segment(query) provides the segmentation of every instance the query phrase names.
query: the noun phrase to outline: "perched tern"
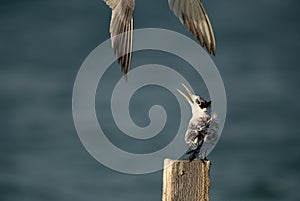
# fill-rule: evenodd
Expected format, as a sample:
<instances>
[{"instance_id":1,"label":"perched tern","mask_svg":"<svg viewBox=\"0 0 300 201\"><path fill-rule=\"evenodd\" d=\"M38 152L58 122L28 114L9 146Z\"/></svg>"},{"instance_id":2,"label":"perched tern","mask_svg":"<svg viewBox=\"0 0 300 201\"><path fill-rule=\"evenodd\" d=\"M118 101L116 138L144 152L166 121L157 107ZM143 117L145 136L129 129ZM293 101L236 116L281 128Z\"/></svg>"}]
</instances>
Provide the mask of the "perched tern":
<instances>
[{"instance_id":1,"label":"perched tern","mask_svg":"<svg viewBox=\"0 0 300 201\"><path fill-rule=\"evenodd\" d=\"M134 29L133 20L134 16L135 0L104 0L108 6L112 9L112 14L110 26L110 30L112 42L112 46L115 54L118 58L118 62L121 66L122 71L126 76L129 71L131 63L132 56L133 36L133 27ZM207 15L201 0L168 0L170 8L174 13L193 35L199 40L201 45L206 47L207 51L211 54L216 55L216 44L213 30L209 19ZM122 34L121 37L115 37L120 34Z\"/></svg>"},{"instance_id":2,"label":"perched tern","mask_svg":"<svg viewBox=\"0 0 300 201\"><path fill-rule=\"evenodd\" d=\"M206 160L207 152L212 146L214 146L218 138L218 124L216 120L216 114L210 115L207 110L211 105L211 101L206 101L199 96L195 95L189 88L182 84L182 85L188 93L188 95L184 94L181 90L177 89L178 92L187 100L191 107L192 111L192 117L189 122L188 128L185 135L185 141L189 147L188 155L189 153L189 162L195 159L199 159L204 162Z\"/></svg>"}]
</instances>

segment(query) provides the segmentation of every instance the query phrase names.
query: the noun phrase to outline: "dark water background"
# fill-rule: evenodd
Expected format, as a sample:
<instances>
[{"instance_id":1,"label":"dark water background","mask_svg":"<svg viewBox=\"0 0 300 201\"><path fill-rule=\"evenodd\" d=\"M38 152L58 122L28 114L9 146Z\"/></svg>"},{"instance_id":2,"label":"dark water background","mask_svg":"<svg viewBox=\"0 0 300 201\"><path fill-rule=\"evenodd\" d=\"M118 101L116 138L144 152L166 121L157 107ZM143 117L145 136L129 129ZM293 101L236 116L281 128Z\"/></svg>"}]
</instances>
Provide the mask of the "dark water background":
<instances>
[{"instance_id":1,"label":"dark water background","mask_svg":"<svg viewBox=\"0 0 300 201\"><path fill-rule=\"evenodd\" d=\"M55 200L90 201L101 200L106 201L125 200L136 201L141 200L148 201L161 200L162 172L145 175L125 175L106 168L92 158L81 144L73 124L71 105L73 84L78 70L85 57L99 44L108 38L110 11L103 1L89 0L58 1L42 0L0 0L0 99L1 115L0 156L0 201L26 201ZM228 105L228 117L221 140L210 156L213 165L211 175L212 180L211 199L218 201L282 201L300 201L300 127L298 115L300 111L299 100L300 74L299 61L300 43L299 12L300 2L295 0L284 1L280 0L226 1L208 0L204 2L214 27L217 40L217 56L215 60L222 76L227 91ZM138 1L136 2L135 28L159 27L174 30L192 37L168 8L167 0ZM121 74L116 64L111 79L112 84ZM155 57L162 63L167 62L168 57L160 58L160 54L154 52L150 58ZM136 101L136 110L146 113L143 103ZM137 56L133 59L133 65L138 65L140 61L152 62ZM113 127L108 119L105 128ZM110 137L118 143L118 137ZM138 122L139 113L134 119Z\"/></svg>"}]
</instances>

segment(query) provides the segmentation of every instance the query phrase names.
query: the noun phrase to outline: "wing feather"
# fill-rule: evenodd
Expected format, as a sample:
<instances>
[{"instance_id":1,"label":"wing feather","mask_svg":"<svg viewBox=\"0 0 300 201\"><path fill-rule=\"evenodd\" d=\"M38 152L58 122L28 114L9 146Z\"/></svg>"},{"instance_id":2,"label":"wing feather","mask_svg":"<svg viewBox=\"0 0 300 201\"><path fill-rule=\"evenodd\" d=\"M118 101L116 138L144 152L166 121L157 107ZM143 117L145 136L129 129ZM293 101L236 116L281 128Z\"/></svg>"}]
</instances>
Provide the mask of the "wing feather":
<instances>
[{"instance_id":1,"label":"wing feather","mask_svg":"<svg viewBox=\"0 0 300 201\"><path fill-rule=\"evenodd\" d=\"M211 54L215 55L216 53L216 44L213 30L209 19L202 3L201 0L169 0L169 5L171 9L174 13L187 28L199 41L201 45L206 47L208 52Z\"/></svg>"},{"instance_id":2,"label":"wing feather","mask_svg":"<svg viewBox=\"0 0 300 201\"><path fill-rule=\"evenodd\" d=\"M112 45L115 54L118 58L118 62L121 66L122 71L126 76L129 71L131 63L132 56L133 36L133 18L135 2L134 0L104 0L107 4L112 10L112 14L110 26L110 31L111 35Z\"/></svg>"}]
</instances>

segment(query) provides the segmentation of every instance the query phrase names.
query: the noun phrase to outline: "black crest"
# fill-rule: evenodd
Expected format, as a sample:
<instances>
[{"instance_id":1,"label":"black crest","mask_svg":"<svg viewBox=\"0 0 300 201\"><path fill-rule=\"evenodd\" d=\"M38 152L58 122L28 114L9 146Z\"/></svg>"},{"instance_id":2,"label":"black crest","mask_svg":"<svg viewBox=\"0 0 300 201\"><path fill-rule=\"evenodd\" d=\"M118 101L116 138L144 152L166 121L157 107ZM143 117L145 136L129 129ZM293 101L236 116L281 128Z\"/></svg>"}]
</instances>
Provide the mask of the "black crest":
<instances>
[{"instance_id":1,"label":"black crest","mask_svg":"<svg viewBox=\"0 0 300 201\"><path fill-rule=\"evenodd\" d=\"M211 101L201 101L199 105L201 109L207 108L211 106Z\"/></svg>"}]
</instances>

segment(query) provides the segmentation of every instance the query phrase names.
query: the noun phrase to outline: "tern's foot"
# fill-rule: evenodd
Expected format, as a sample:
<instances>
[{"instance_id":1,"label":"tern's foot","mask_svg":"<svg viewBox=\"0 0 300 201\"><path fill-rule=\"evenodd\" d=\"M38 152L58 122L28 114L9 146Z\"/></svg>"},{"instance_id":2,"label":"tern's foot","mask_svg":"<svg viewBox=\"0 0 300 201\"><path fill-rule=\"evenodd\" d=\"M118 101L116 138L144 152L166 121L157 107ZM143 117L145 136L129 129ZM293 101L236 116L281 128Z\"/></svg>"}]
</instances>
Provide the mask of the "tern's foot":
<instances>
[{"instance_id":1,"label":"tern's foot","mask_svg":"<svg viewBox=\"0 0 300 201\"><path fill-rule=\"evenodd\" d=\"M206 163L206 162L210 161L206 158L208 157L203 158L205 159L200 159L205 165Z\"/></svg>"}]
</instances>

